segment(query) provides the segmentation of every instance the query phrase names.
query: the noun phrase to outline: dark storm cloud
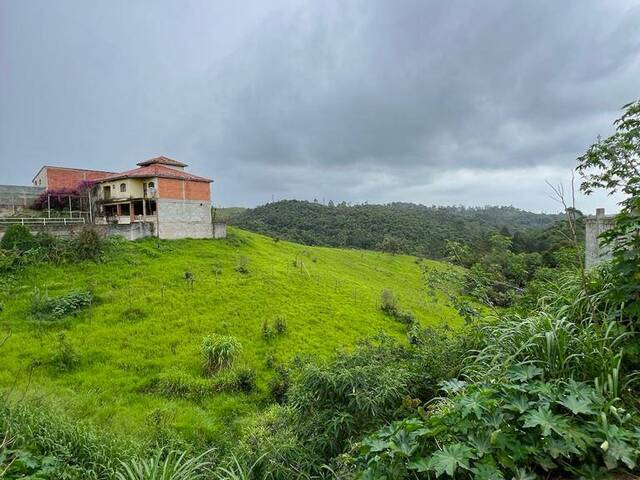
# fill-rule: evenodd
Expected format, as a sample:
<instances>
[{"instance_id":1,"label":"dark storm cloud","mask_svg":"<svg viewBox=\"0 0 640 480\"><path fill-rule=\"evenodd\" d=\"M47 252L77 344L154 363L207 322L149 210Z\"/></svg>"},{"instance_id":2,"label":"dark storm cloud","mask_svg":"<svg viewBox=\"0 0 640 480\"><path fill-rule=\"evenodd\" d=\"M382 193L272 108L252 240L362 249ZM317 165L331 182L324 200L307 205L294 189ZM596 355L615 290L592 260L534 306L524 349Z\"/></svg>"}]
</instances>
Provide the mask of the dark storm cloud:
<instances>
[{"instance_id":1,"label":"dark storm cloud","mask_svg":"<svg viewBox=\"0 0 640 480\"><path fill-rule=\"evenodd\" d=\"M294 0L246 5L204 2L95 4L61 2L69 8L52 8L46 2L5 9L6 19L21 25L2 42L17 45L21 56L5 54L20 65L24 84L10 83L11 88L32 93L21 110L9 88L0 86L0 162L19 156L34 164L45 163L43 152L77 164L110 162L123 169L138 158L163 153L183 159L197 172L216 178L215 199L222 204L251 204L281 197L318 198L358 201L412 201L428 203L511 203L536 210L557 208L547 197L544 180L565 180L577 157L598 134L608 134L622 104L640 97L640 8L630 2L580 1L566 2L361 0L312 2Z\"/></svg>"}]
</instances>

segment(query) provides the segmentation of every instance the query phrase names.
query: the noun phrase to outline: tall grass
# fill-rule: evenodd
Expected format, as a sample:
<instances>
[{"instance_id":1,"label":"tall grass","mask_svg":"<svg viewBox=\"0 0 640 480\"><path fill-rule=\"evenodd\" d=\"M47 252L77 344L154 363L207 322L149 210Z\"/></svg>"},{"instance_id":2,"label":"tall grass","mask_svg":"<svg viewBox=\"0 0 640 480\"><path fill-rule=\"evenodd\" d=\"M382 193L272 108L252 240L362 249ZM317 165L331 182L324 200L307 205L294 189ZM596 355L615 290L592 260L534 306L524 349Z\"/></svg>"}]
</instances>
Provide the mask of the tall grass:
<instances>
[{"instance_id":1,"label":"tall grass","mask_svg":"<svg viewBox=\"0 0 640 480\"><path fill-rule=\"evenodd\" d=\"M204 338L202 344L201 351L203 359L203 368L207 374L212 374L231 366L239 354L242 348L240 343L235 337L222 335L213 334Z\"/></svg>"},{"instance_id":2,"label":"tall grass","mask_svg":"<svg viewBox=\"0 0 640 480\"><path fill-rule=\"evenodd\" d=\"M116 480L196 480L210 478L211 469L212 463L206 460L213 450L208 450L195 457L189 458L186 452L179 452L174 450L168 451L164 449L158 449L151 457L145 458L135 458L125 462L121 462L121 466L116 475Z\"/></svg>"},{"instance_id":3,"label":"tall grass","mask_svg":"<svg viewBox=\"0 0 640 480\"><path fill-rule=\"evenodd\" d=\"M591 277L592 292L585 291L577 274L562 274L540 298L540 310L529 316L507 315L482 328L481 332L484 347L472 354L464 374L473 379L495 378L515 364L530 364L542 369L546 379L570 379L595 382L603 394L613 398L619 396L622 390L638 376L621 368L625 345L634 334L615 319L616 306L608 303L606 279L601 272Z\"/></svg>"}]
</instances>

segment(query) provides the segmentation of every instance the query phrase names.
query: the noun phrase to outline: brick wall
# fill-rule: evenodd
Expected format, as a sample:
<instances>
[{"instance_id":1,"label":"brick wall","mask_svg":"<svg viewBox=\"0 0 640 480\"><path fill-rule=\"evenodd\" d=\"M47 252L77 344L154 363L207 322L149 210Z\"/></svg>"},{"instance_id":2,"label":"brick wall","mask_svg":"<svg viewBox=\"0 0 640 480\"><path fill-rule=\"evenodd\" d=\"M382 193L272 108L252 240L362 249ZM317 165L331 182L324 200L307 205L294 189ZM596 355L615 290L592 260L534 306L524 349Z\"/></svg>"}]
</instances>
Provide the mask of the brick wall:
<instances>
[{"instance_id":1,"label":"brick wall","mask_svg":"<svg viewBox=\"0 0 640 480\"><path fill-rule=\"evenodd\" d=\"M210 202L210 188L208 183L204 182L198 182L164 178L158 178L158 197L165 199L203 201Z\"/></svg>"},{"instance_id":2,"label":"brick wall","mask_svg":"<svg viewBox=\"0 0 640 480\"><path fill-rule=\"evenodd\" d=\"M72 189L76 187L82 182L88 180L94 181L104 178L111 173L96 171L70 169L66 168L46 167L46 188L53 190L65 188L69 188Z\"/></svg>"}]
</instances>

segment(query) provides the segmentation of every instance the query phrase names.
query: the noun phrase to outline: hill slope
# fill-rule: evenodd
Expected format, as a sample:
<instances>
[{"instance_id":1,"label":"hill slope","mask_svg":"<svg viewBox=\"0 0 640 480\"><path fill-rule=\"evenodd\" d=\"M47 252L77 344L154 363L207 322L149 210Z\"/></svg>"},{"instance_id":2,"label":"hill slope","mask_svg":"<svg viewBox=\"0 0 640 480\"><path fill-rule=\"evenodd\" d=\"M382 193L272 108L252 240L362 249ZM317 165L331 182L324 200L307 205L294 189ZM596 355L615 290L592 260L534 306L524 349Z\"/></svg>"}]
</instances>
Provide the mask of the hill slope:
<instances>
[{"instance_id":1,"label":"hill slope","mask_svg":"<svg viewBox=\"0 0 640 480\"><path fill-rule=\"evenodd\" d=\"M394 237L399 240L402 252L440 259L444 256L446 240L454 240L481 247L491 234L506 229L511 233L550 226L559 219L558 215L539 214L528 212L511 207L491 207L475 208L453 207L431 207L406 203L394 203L386 205L362 205L348 206L344 204L329 206L304 201L288 200L268 204L232 215L231 221L236 225L249 230L309 245L321 245L370 249L378 249L386 236Z\"/></svg>"},{"instance_id":2,"label":"hill slope","mask_svg":"<svg viewBox=\"0 0 640 480\"><path fill-rule=\"evenodd\" d=\"M29 267L0 293L0 331L12 330L12 336L2 348L3 367L0 371L0 387L10 387L17 376L19 395L28 383L28 366L35 366L27 393L59 405L76 418L86 418L108 429L147 438L160 428L173 427L189 440L226 439L246 416L256 412L268 402L267 383L274 373L274 365L291 360L296 355L316 354L325 358L336 349L351 347L357 340L384 332L399 337L404 335L405 327L383 315L378 308L381 289L390 288L399 298L402 308L412 312L422 324L460 324L461 318L441 293L434 293L426 283L422 268L435 269L450 293L456 291L456 268L449 265L374 252L311 247L275 240L232 228L228 239L218 241L202 240L123 242L112 248L104 263ZM150 393L149 386L160 376L176 371L196 380L202 377L200 348L203 337L213 333L234 335L244 347L238 363L257 371L257 391L251 394L227 392L209 395L195 401ZM38 292L57 297L81 289L90 289L96 297L93 305L61 320L35 320L30 310ZM77 366L66 371L55 368L61 331L79 358ZM286 319L287 332L266 340L261 332L264 320L273 323L277 316ZM238 273L237 264L244 264L249 273Z\"/></svg>"}]
</instances>

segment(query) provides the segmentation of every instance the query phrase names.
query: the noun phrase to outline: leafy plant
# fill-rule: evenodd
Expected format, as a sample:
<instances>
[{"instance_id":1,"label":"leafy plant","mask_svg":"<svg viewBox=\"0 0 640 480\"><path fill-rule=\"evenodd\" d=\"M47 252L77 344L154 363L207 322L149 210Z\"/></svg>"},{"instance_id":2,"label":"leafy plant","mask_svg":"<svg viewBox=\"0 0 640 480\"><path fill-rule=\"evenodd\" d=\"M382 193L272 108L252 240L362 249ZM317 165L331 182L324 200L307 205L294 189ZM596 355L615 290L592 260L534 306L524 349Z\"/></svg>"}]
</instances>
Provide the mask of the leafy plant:
<instances>
[{"instance_id":1,"label":"leafy plant","mask_svg":"<svg viewBox=\"0 0 640 480\"><path fill-rule=\"evenodd\" d=\"M568 380L543 381L540 370L522 365L509 370L504 381L497 383L477 383L468 386L433 406L430 413L406 419L383 428L363 441L359 448L358 460L363 466L362 478L378 478L387 474L397 478L428 478L429 472L454 478L518 478L526 471L528 475L561 477L583 475L588 471L614 470L618 468L634 468L639 454L638 443L640 437L633 416L626 412L616 400L608 401L592 385Z\"/></svg>"},{"instance_id":2,"label":"leafy plant","mask_svg":"<svg viewBox=\"0 0 640 480\"><path fill-rule=\"evenodd\" d=\"M235 271L241 274L247 274L250 272L249 267L250 262L249 258L245 256L240 256L242 257L239 257L235 267Z\"/></svg>"},{"instance_id":3,"label":"leafy plant","mask_svg":"<svg viewBox=\"0 0 640 480\"><path fill-rule=\"evenodd\" d=\"M600 139L588 148L587 152L578 159L578 165L576 169L582 176L581 191L587 195L597 190L605 190L610 194L621 192L626 198L620 203L621 211L615 218L613 228L603 233L600 237L602 244L611 246L613 253L612 273L615 280L613 293L619 303L624 303L626 314L631 318L640 318L640 100L624 105L624 112L620 118L614 122L616 129L614 134L605 139Z\"/></svg>"},{"instance_id":4,"label":"leafy plant","mask_svg":"<svg viewBox=\"0 0 640 480\"><path fill-rule=\"evenodd\" d=\"M154 453L151 457L145 458L135 458L125 462L121 462L121 466L116 473L116 480L195 480L208 478L212 466L211 462L206 460L213 450L208 450L197 456L192 458L188 457L186 452L183 452L161 448Z\"/></svg>"},{"instance_id":5,"label":"leafy plant","mask_svg":"<svg viewBox=\"0 0 640 480\"><path fill-rule=\"evenodd\" d=\"M40 320L45 320L53 318L58 319L69 315L76 314L83 308L90 306L93 300L93 294L88 291L73 291L65 295L57 297L49 297L47 293L41 293L39 289L35 289L32 295L30 311L33 317Z\"/></svg>"},{"instance_id":6,"label":"leafy plant","mask_svg":"<svg viewBox=\"0 0 640 480\"><path fill-rule=\"evenodd\" d=\"M20 224L14 224L9 226L0 241L0 248L7 250L15 249L22 252L35 248L37 244L34 237L26 227Z\"/></svg>"},{"instance_id":7,"label":"leafy plant","mask_svg":"<svg viewBox=\"0 0 640 480\"><path fill-rule=\"evenodd\" d=\"M230 367L240 353L242 348L240 343L235 337L215 334L203 338L201 350L203 361L203 368L207 374L213 374L223 369Z\"/></svg>"},{"instance_id":8,"label":"leafy plant","mask_svg":"<svg viewBox=\"0 0 640 480\"><path fill-rule=\"evenodd\" d=\"M103 242L101 238L95 230L91 228L83 228L81 232L73 240L73 247L74 257L78 260L84 260L97 261L101 258L103 251Z\"/></svg>"},{"instance_id":9,"label":"leafy plant","mask_svg":"<svg viewBox=\"0 0 640 480\"><path fill-rule=\"evenodd\" d=\"M57 337L57 346L51 358L51 363L58 371L63 372L73 370L79 363L79 357L72 345L67 340L65 332L60 332Z\"/></svg>"}]
</instances>

